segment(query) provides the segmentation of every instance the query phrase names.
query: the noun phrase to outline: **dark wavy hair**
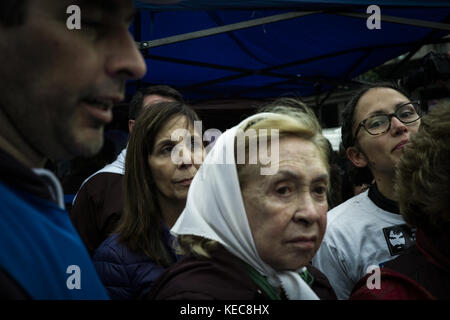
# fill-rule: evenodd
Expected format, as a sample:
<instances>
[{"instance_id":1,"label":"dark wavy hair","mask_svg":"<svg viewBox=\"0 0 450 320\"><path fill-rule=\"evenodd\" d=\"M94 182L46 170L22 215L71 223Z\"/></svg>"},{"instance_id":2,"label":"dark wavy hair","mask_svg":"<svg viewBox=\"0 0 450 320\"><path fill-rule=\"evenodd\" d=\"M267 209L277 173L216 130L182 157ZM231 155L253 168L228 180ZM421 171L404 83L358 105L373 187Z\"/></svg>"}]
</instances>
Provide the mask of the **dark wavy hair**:
<instances>
[{"instance_id":1,"label":"dark wavy hair","mask_svg":"<svg viewBox=\"0 0 450 320\"><path fill-rule=\"evenodd\" d=\"M143 253L160 265L167 266L171 264L170 256L161 240L163 217L157 198L157 192L152 173L148 163L148 157L153 151L156 136L163 126L174 117L183 116L193 125L199 118L193 109L181 102L162 102L154 105L150 108L145 108L137 119L128 144L126 158L124 182L124 211L118 223L116 231L119 235L120 241L126 245L130 250Z\"/></svg>"},{"instance_id":2,"label":"dark wavy hair","mask_svg":"<svg viewBox=\"0 0 450 320\"><path fill-rule=\"evenodd\" d=\"M450 112L450 103L433 109L423 117L417 134L411 137L411 144L407 145L397 167L395 191L399 204L400 211L407 223L413 226L420 227L427 235L445 234L450 228Z\"/></svg>"}]
</instances>

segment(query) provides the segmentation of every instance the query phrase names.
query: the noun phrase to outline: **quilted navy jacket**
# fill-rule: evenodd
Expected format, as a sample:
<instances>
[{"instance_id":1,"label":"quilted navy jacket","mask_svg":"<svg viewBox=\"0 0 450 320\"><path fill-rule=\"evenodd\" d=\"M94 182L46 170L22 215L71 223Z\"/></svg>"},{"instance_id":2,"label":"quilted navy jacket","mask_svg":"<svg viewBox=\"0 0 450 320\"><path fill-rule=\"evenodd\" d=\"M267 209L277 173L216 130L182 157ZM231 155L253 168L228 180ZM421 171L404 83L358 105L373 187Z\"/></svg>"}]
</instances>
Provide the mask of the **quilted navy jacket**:
<instances>
[{"instance_id":1,"label":"quilted navy jacket","mask_svg":"<svg viewBox=\"0 0 450 320\"><path fill-rule=\"evenodd\" d=\"M148 293L156 280L165 270L165 268L157 264L148 257L141 253L137 253L130 250L123 244L118 241L118 234L113 234L104 241L95 252L93 259L96 270L111 299L115 300L134 299L140 299ZM163 228L162 240L166 244L167 248L171 248L169 244L173 242L173 238L167 228ZM179 259L171 250L175 261Z\"/></svg>"}]
</instances>

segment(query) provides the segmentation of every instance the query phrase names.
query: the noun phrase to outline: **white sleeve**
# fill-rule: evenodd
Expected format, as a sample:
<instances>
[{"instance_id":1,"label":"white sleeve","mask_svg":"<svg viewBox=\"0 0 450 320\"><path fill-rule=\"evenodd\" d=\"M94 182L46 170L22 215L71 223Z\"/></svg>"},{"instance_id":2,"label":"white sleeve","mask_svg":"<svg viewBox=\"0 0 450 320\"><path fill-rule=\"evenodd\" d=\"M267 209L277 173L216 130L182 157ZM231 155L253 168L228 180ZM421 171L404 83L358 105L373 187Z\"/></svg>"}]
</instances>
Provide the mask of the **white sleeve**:
<instances>
[{"instance_id":1,"label":"white sleeve","mask_svg":"<svg viewBox=\"0 0 450 320\"><path fill-rule=\"evenodd\" d=\"M349 271L346 266L346 259L336 246L331 241L329 237L323 241L319 249L313 259L312 264L323 273L325 274L334 290L339 300L348 299L354 284L348 275Z\"/></svg>"}]
</instances>

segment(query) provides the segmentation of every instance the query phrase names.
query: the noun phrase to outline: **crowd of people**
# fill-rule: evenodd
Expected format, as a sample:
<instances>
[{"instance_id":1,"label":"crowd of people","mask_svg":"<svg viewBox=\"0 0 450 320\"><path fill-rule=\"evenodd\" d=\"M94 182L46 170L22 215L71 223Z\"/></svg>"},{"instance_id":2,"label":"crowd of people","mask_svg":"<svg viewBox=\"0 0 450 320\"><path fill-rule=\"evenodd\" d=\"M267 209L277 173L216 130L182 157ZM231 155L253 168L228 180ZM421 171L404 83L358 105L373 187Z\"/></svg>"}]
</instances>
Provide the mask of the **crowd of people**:
<instances>
[{"instance_id":1,"label":"crowd of people","mask_svg":"<svg viewBox=\"0 0 450 320\"><path fill-rule=\"evenodd\" d=\"M85 179L80 185L69 214L65 208L61 184L53 172L45 168L46 161L96 155L102 149L105 125L112 120L112 107L123 99L126 80L143 78L147 67L128 30L133 1L109 0L107 11L102 2L88 2L93 11L102 13L104 24L82 32L68 31L62 14L66 1L6 1L0 4L0 177L0 299L227 300L450 299L450 252L448 244L450 227L450 105L437 106L426 114L419 101L413 101L403 89L393 83L377 83L363 86L349 101L343 113L341 157L334 153L312 109L297 99L281 98L261 107L252 115L221 134L208 149L203 144L203 134L194 123L200 118L178 91L163 84L139 89L129 104L129 141L117 158ZM352 181L352 188L344 197L342 175Z\"/></svg>"}]
</instances>

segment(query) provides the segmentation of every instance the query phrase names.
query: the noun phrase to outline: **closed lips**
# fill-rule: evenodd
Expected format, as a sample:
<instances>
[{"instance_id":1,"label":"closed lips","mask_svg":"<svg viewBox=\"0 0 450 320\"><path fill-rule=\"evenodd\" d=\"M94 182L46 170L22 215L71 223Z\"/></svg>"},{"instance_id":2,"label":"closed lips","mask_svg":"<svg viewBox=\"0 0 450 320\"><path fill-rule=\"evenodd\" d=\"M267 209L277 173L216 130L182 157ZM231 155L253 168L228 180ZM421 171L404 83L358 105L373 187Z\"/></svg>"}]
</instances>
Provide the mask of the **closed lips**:
<instances>
[{"instance_id":1,"label":"closed lips","mask_svg":"<svg viewBox=\"0 0 450 320\"><path fill-rule=\"evenodd\" d=\"M288 241L289 242L315 242L316 237L306 237L302 236L304 237L298 237Z\"/></svg>"},{"instance_id":2,"label":"closed lips","mask_svg":"<svg viewBox=\"0 0 450 320\"><path fill-rule=\"evenodd\" d=\"M408 140L404 140L402 141L393 148L392 151L403 148L403 146L407 144L410 141Z\"/></svg>"},{"instance_id":3,"label":"closed lips","mask_svg":"<svg viewBox=\"0 0 450 320\"><path fill-rule=\"evenodd\" d=\"M180 183L187 182L191 182L193 178L185 178L187 179L183 179L174 181L174 183Z\"/></svg>"},{"instance_id":4,"label":"closed lips","mask_svg":"<svg viewBox=\"0 0 450 320\"><path fill-rule=\"evenodd\" d=\"M93 99L85 99L83 101L92 106L98 108L102 110L106 110L113 107L111 106L113 106L111 101L104 101Z\"/></svg>"}]
</instances>

